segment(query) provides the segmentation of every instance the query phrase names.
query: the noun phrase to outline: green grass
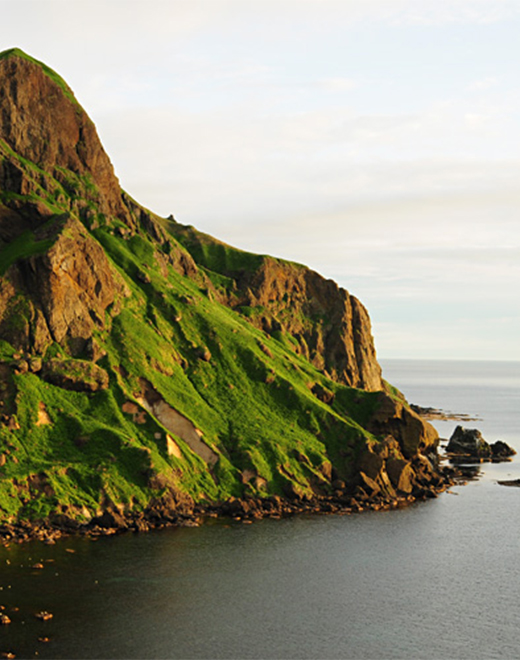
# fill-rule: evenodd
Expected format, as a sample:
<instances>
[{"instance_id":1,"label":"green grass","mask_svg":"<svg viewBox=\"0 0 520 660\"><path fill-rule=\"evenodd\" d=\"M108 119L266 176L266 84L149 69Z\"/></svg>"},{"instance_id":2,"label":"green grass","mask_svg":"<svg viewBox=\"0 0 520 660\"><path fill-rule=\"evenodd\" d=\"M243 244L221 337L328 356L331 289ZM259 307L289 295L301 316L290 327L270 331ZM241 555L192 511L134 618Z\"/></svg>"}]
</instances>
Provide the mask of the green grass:
<instances>
[{"instance_id":1,"label":"green grass","mask_svg":"<svg viewBox=\"0 0 520 660\"><path fill-rule=\"evenodd\" d=\"M192 255L195 261L214 273L224 275L242 272L253 272L258 269L265 257L261 255L255 254L237 249L217 240L210 236L197 231L190 226L186 226L164 221L167 228L170 232Z\"/></svg>"},{"instance_id":2,"label":"green grass","mask_svg":"<svg viewBox=\"0 0 520 660\"><path fill-rule=\"evenodd\" d=\"M33 232L27 230L21 234L9 244L0 249L0 275L4 275L6 271L12 264L21 259L25 259L37 254L41 254L47 251L54 243L54 239L36 241Z\"/></svg>"},{"instance_id":3,"label":"green grass","mask_svg":"<svg viewBox=\"0 0 520 660\"><path fill-rule=\"evenodd\" d=\"M21 459L17 464L6 463L0 487L12 511L11 478L22 480L39 471L49 475L55 496L34 496L39 503L19 504L19 514L36 517L50 514L59 504L95 510L106 495L122 503L144 506L153 493L149 480L150 473L175 476L177 483L194 498L217 500L245 494L284 494L289 482L301 493L312 493L317 484L327 489L320 471L322 465L332 462L343 479L352 478L352 461L344 458L353 455L372 437L361 426L373 408L374 396L330 382L303 358L294 354L290 337L269 338L235 311L208 299L195 282L182 276L171 267L165 278L155 264L153 243L142 233L128 240L112 235L106 227L93 232L133 292L112 320L110 329L97 335L108 355L98 364L110 373L109 389L93 394L67 391L43 381L35 374L16 376L18 420L21 428L13 432ZM122 412L122 405L140 394L140 379L144 377L167 403L193 422L203 435L203 439L220 457L213 471L179 437L175 438L182 452L182 459L167 456L165 438L167 430L148 413L143 425ZM319 382L336 394L332 408L318 400L309 389L309 382ZM251 470L268 483L265 490L254 480L244 486L241 477L243 470ZM53 423L37 426L40 401ZM139 282L134 276L145 268L151 277L148 283ZM212 353L209 362L200 358L201 348ZM64 356L56 345L52 355Z\"/></svg>"},{"instance_id":4,"label":"green grass","mask_svg":"<svg viewBox=\"0 0 520 660\"><path fill-rule=\"evenodd\" d=\"M331 485L322 476L323 466L333 465L336 474L348 483L355 478L355 458L375 438L365 429L378 404L377 394L349 388L332 380L299 353L302 343L285 330L268 335L254 324L270 311L261 306L241 305L235 310L211 299L209 282L236 302L238 278L251 276L270 258L237 250L190 228L168 221L162 221L172 238L159 246L138 223L126 238L118 234L122 219L105 217L98 224L85 219L85 227L103 248L113 268L125 282L131 295L119 297L105 314L105 327L95 331L95 341L105 352L95 367L69 355L66 340L61 346L54 342L42 357L46 367L42 372L13 374L6 386L13 388L14 426L0 426L0 452L6 459L0 470L0 518L20 517L45 518L69 507L79 516L92 515L108 500L135 509L142 509L171 483L197 500L223 500L232 496L284 494L289 485L302 494L327 493ZM35 185L31 198L72 214L75 208L88 208L95 220L101 219L97 205L99 193L93 181L62 168L49 175L0 144L2 157L14 160ZM138 404L145 384L201 431L203 441L219 456L212 469L179 436L174 437L182 457L168 456L165 425ZM53 240L38 241L28 230L0 249L0 276L15 262L49 250ZM48 383L53 366L90 383L101 370L109 376L108 388L89 393L73 391ZM21 329L34 328L34 307L21 293L9 303L10 339ZM201 269L191 280L180 273L172 256L188 250ZM0 361L10 365L16 353L13 344L0 339ZM302 328L324 323L321 315L309 316L296 319ZM312 392L314 384L329 395L330 404L325 403ZM242 475L247 469L260 478L244 485ZM11 56L30 58L15 49L0 54L0 59ZM137 406L138 414L123 411L124 404ZM6 190L0 193L7 205L14 197ZM296 313L281 306L280 317ZM45 177L45 189L37 183Z\"/></svg>"}]
</instances>

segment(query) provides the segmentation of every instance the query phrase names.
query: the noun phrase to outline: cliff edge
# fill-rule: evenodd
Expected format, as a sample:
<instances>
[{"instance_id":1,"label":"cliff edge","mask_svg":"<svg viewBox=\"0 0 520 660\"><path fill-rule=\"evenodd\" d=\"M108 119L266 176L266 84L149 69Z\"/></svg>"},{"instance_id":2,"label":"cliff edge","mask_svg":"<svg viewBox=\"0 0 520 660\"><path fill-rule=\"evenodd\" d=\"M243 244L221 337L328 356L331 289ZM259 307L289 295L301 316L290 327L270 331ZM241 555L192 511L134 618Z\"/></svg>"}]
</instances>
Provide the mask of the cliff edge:
<instances>
[{"instance_id":1,"label":"cliff edge","mask_svg":"<svg viewBox=\"0 0 520 660\"><path fill-rule=\"evenodd\" d=\"M382 380L366 309L353 295L302 265L238 250L198 231L146 210L122 190L93 124L64 81L54 71L16 48L0 53L0 520L5 534L58 534L64 529L109 530L181 523L199 514L215 511L241 517L259 517L295 511L327 511L398 506L444 489L447 479L438 464L436 431L411 410L400 394Z\"/></svg>"}]
</instances>

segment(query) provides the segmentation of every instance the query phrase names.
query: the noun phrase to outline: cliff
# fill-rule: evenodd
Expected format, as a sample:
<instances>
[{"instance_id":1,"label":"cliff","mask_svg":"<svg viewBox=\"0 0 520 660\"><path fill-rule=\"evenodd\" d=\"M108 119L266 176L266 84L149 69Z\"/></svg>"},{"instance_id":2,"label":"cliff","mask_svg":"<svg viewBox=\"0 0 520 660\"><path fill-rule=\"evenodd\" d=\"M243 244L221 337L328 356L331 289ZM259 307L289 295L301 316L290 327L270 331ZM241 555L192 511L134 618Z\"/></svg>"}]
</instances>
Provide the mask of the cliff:
<instances>
[{"instance_id":1,"label":"cliff","mask_svg":"<svg viewBox=\"0 0 520 660\"><path fill-rule=\"evenodd\" d=\"M231 515L258 517L292 511L391 507L442 489L446 479L437 465L437 435L380 376L367 311L353 295L302 265L240 251L200 232L149 212L122 191L94 126L64 81L53 70L16 49L0 53L0 523L21 525L28 520L43 528L144 529L153 524L176 523L213 508Z\"/></svg>"}]
</instances>

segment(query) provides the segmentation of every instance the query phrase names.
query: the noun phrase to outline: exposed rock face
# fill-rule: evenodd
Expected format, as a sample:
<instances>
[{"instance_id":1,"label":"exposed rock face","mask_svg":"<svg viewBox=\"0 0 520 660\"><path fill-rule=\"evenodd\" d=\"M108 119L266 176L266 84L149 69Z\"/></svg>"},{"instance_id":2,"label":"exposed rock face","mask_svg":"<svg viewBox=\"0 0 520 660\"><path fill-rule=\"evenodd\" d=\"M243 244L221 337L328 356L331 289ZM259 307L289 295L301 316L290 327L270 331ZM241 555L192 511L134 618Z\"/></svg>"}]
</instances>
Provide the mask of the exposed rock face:
<instances>
[{"instance_id":1,"label":"exposed rock face","mask_svg":"<svg viewBox=\"0 0 520 660\"><path fill-rule=\"evenodd\" d=\"M193 424L193 423L167 404L145 379L141 379L142 395L136 398L145 409L154 414L156 418L160 420L164 427L173 434L180 438L199 456L210 466L214 466L218 459L217 455L202 439L202 434ZM170 438L170 444L173 452L175 447L172 447Z\"/></svg>"},{"instance_id":2,"label":"exposed rock face","mask_svg":"<svg viewBox=\"0 0 520 660\"><path fill-rule=\"evenodd\" d=\"M423 421L401 402L395 400L382 391L379 396L379 406L366 427L376 435L388 434L384 441L368 445L359 458L358 463L361 479L361 495L371 497L378 496L385 500L420 492L440 483L437 472L438 464L437 448L439 440L436 430L429 424Z\"/></svg>"},{"instance_id":3,"label":"exposed rock face","mask_svg":"<svg viewBox=\"0 0 520 660\"><path fill-rule=\"evenodd\" d=\"M49 241L53 244L47 251L33 256L12 266L0 282L0 333L17 348L42 353L53 340L59 343L67 341L73 353L82 349L96 327L103 328L105 311L113 302L117 294L124 295L126 290L121 280L112 269L101 246L90 237L79 221L71 217L66 217L57 221L50 230L36 230L36 240Z\"/></svg>"},{"instance_id":4,"label":"exposed rock face","mask_svg":"<svg viewBox=\"0 0 520 660\"><path fill-rule=\"evenodd\" d=\"M317 367L324 370L334 379L354 387L371 391L382 390L381 368L377 362L369 317L365 308L357 299L332 281L307 268L266 257L259 269L250 276L245 276L240 283L245 292L241 303L254 307L263 307L267 312L259 318L258 322L267 332L279 328L295 338L298 343L298 352L304 355Z\"/></svg>"},{"instance_id":5,"label":"exposed rock face","mask_svg":"<svg viewBox=\"0 0 520 660\"><path fill-rule=\"evenodd\" d=\"M237 310L252 309L247 318L252 324L275 336L280 333L290 336L293 349L334 380L356 388L372 391L384 390L380 367L377 361L368 313L359 300L332 281L303 266L265 256L255 255L247 268L236 267L232 258L221 258L227 252L234 252L232 248L209 236L196 232L192 228L174 223L170 229L200 264L218 272L233 280L235 289L220 298L221 302ZM214 264L206 255L213 251L220 256Z\"/></svg>"},{"instance_id":6,"label":"exposed rock face","mask_svg":"<svg viewBox=\"0 0 520 660\"><path fill-rule=\"evenodd\" d=\"M55 73L51 78L45 65L31 61L25 56L18 56L15 51L12 56L0 60L0 115L1 137L16 153L38 165L41 169L59 179L64 177L59 168L69 170L79 175L89 175L101 193L98 200L104 212L118 215L124 211L118 182L109 159L101 145L94 124L73 97L72 92ZM0 167L0 187L22 194L27 194L27 182L22 172L13 161Z\"/></svg>"},{"instance_id":7,"label":"exposed rock face","mask_svg":"<svg viewBox=\"0 0 520 660\"><path fill-rule=\"evenodd\" d=\"M367 424L367 428L376 435L389 434L397 440L405 457L411 459L419 453L427 454L436 451L439 442L438 433L429 423L425 422L402 402L397 401L382 391L379 396L380 404L376 412Z\"/></svg>"}]
</instances>

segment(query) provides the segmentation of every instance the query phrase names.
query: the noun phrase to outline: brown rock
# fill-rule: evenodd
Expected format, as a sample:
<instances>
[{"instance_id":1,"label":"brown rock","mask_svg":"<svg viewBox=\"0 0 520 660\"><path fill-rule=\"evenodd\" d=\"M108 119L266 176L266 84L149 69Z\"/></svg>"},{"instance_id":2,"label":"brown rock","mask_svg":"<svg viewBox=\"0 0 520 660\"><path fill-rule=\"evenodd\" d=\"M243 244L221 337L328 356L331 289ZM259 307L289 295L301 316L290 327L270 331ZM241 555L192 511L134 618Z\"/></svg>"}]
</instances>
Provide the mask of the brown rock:
<instances>
[{"instance_id":1,"label":"brown rock","mask_svg":"<svg viewBox=\"0 0 520 660\"><path fill-rule=\"evenodd\" d=\"M2 86L0 93L0 124L2 128L2 137L12 149L25 158L39 165L42 170L59 174L56 166L69 169L81 176L89 176L100 192L99 202L102 212L117 216L123 209L118 182L109 159L102 148L93 123L75 100L71 91L62 80L59 85L46 72L43 66L15 53L0 61L0 78L11 83ZM0 187L12 190L16 173L7 173L0 168ZM26 194L23 177L19 177L19 193Z\"/></svg>"},{"instance_id":2,"label":"brown rock","mask_svg":"<svg viewBox=\"0 0 520 660\"><path fill-rule=\"evenodd\" d=\"M296 352L306 357L319 369L327 372L333 379L350 386L373 391L384 390L380 367L377 362L368 313L360 302L334 282L303 266L281 261L271 257L258 256L251 266L251 270L237 272L223 268L221 272L235 281L236 293L221 302L235 308L262 308L264 313L245 316L249 322L270 334L280 332L288 334L294 339ZM190 249L209 242L220 243L215 239L198 233L191 228L176 224L171 227L180 240L185 240ZM198 258L203 260L203 251L197 250Z\"/></svg>"},{"instance_id":3,"label":"brown rock","mask_svg":"<svg viewBox=\"0 0 520 660\"><path fill-rule=\"evenodd\" d=\"M93 363L87 361L81 360L66 359L62 360L56 359L52 359L45 362L42 371L42 377L47 381L62 388L75 391L94 392L100 390L107 389L109 384L109 378L106 371Z\"/></svg>"},{"instance_id":4,"label":"brown rock","mask_svg":"<svg viewBox=\"0 0 520 660\"><path fill-rule=\"evenodd\" d=\"M391 482L394 487L398 492L408 494L412 493L415 474L413 469L409 462L403 459L389 458L386 462L386 469Z\"/></svg>"},{"instance_id":5,"label":"brown rock","mask_svg":"<svg viewBox=\"0 0 520 660\"><path fill-rule=\"evenodd\" d=\"M134 415L139 413L140 409L138 405L132 402L128 401L126 401L122 406L122 411L128 414L130 414Z\"/></svg>"},{"instance_id":6,"label":"brown rock","mask_svg":"<svg viewBox=\"0 0 520 660\"><path fill-rule=\"evenodd\" d=\"M102 515L92 519L92 524L96 525L104 529L110 528L115 529L126 529L128 526L128 524L124 517L116 510L109 511L105 511Z\"/></svg>"},{"instance_id":7,"label":"brown rock","mask_svg":"<svg viewBox=\"0 0 520 660\"><path fill-rule=\"evenodd\" d=\"M375 479L371 478L362 471L359 473L363 483L363 495L365 499L368 499L379 493L381 489L380 486ZM365 490L368 488L369 493Z\"/></svg>"},{"instance_id":8,"label":"brown rock","mask_svg":"<svg viewBox=\"0 0 520 660\"><path fill-rule=\"evenodd\" d=\"M14 368L14 373L18 375L20 374L27 373L29 369L28 361L24 360L19 360L15 363Z\"/></svg>"},{"instance_id":9,"label":"brown rock","mask_svg":"<svg viewBox=\"0 0 520 660\"><path fill-rule=\"evenodd\" d=\"M38 373L42 368L42 358L36 357L34 357L29 360L29 371L32 373Z\"/></svg>"},{"instance_id":10,"label":"brown rock","mask_svg":"<svg viewBox=\"0 0 520 660\"><path fill-rule=\"evenodd\" d=\"M422 419L407 407L404 402L397 401L384 391L378 395L378 408L367 424L367 429L377 436L389 434L398 441L400 449L406 458L411 458L421 452L435 451L438 445L438 434L432 425Z\"/></svg>"},{"instance_id":11,"label":"brown rock","mask_svg":"<svg viewBox=\"0 0 520 660\"><path fill-rule=\"evenodd\" d=\"M384 458L376 451L381 448L376 443L369 445L365 451L360 456L358 463L361 480L373 490L372 494L381 492L385 497L395 497L395 491L386 471L386 466ZM376 489L372 482L378 485Z\"/></svg>"},{"instance_id":12,"label":"brown rock","mask_svg":"<svg viewBox=\"0 0 520 660\"><path fill-rule=\"evenodd\" d=\"M7 426L9 430L19 430L20 426L16 418L17 417L11 416L8 421Z\"/></svg>"},{"instance_id":13,"label":"brown rock","mask_svg":"<svg viewBox=\"0 0 520 660\"><path fill-rule=\"evenodd\" d=\"M335 396L333 392L324 387L319 383L315 383L311 388L312 393L321 401L329 405L333 403Z\"/></svg>"},{"instance_id":14,"label":"brown rock","mask_svg":"<svg viewBox=\"0 0 520 660\"><path fill-rule=\"evenodd\" d=\"M324 461L326 462L322 463L319 469L321 473L327 481L331 481L332 477L332 464L328 461Z\"/></svg>"},{"instance_id":15,"label":"brown rock","mask_svg":"<svg viewBox=\"0 0 520 660\"><path fill-rule=\"evenodd\" d=\"M197 357L202 360L207 362L211 361L211 356L212 358L211 352L205 347L198 347L196 350Z\"/></svg>"}]
</instances>

